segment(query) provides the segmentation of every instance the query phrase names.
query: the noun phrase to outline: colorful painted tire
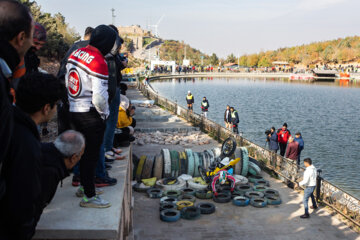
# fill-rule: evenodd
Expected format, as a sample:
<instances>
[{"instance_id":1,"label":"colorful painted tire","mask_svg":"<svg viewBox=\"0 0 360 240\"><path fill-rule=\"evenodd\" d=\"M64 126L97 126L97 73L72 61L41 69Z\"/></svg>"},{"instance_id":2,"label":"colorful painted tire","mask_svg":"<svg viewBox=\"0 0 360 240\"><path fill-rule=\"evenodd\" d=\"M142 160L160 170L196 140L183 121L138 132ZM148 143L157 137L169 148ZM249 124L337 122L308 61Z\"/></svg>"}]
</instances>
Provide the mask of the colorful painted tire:
<instances>
[{"instance_id":1,"label":"colorful painted tire","mask_svg":"<svg viewBox=\"0 0 360 240\"><path fill-rule=\"evenodd\" d=\"M264 191L265 197L270 196L280 196L279 192L277 190L271 189L267 189Z\"/></svg>"},{"instance_id":2,"label":"colorful painted tire","mask_svg":"<svg viewBox=\"0 0 360 240\"><path fill-rule=\"evenodd\" d=\"M171 177L171 160L170 151L167 149L162 149L162 153L164 161L164 177Z\"/></svg>"},{"instance_id":3,"label":"colorful painted tire","mask_svg":"<svg viewBox=\"0 0 360 240\"><path fill-rule=\"evenodd\" d=\"M236 150L236 140L234 138L230 137L225 140L224 141L221 148L221 153L223 157L229 157L234 154L235 148Z\"/></svg>"},{"instance_id":4,"label":"colorful painted tire","mask_svg":"<svg viewBox=\"0 0 360 240\"><path fill-rule=\"evenodd\" d=\"M185 152L179 152L180 168L180 175L185 174L187 174L187 165L188 165L187 161L187 157Z\"/></svg>"},{"instance_id":5,"label":"colorful painted tire","mask_svg":"<svg viewBox=\"0 0 360 240\"><path fill-rule=\"evenodd\" d=\"M266 186L270 186L269 181L262 179L258 180L256 180L254 184L255 186L260 185Z\"/></svg>"},{"instance_id":6,"label":"colorful painted tire","mask_svg":"<svg viewBox=\"0 0 360 240\"><path fill-rule=\"evenodd\" d=\"M267 205L267 200L263 198L257 197L256 198L252 198L250 201L250 204L255 207L260 208L266 207Z\"/></svg>"},{"instance_id":7,"label":"colorful painted tire","mask_svg":"<svg viewBox=\"0 0 360 240\"><path fill-rule=\"evenodd\" d=\"M153 168L155 157L156 156L147 156L146 160L143 167L141 178L143 179L147 179L151 178L152 174Z\"/></svg>"},{"instance_id":8,"label":"colorful painted tire","mask_svg":"<svg viewBox=\"0 0 360 240\"><path fill-rule=\"evenodd\" d=\"M200 176L198 168L200 164L199 161L200 161L199 157L197 153L193 153L194 161L194 177L198 177Z\"/></svg>"},{"instance_id":9,"label":"colorful painted tire","mask_svg":"<svg viewBox=\"0 0 360 240\"><path fill-rule=\"evenodd\" d=\"M241 175L243 176L247 176L248 172L249 162L248 151L246 147L241 147L242 159L242 168Z\"/></svg>"},{"instance_id":10,"label":"colorful painted tire","mask_svg":"<svg viewBox=\"0 0 360 240\"><path fill-rule=\"evenodd\" d=\"M183 219L192 220L199 218L201 214L201 212L199 208L192 206L190 207L186 207L181 210L181 216Z\"/></svg>"},{"instance_id":11,"label":"colorful painted tire","mask_svg":"<svg viewBox=\"0 0 360 240\"><path fill-rule=\"evenodd\" d=\"M211 199L213 197L213 193L211 191L205 190L198 190L197 192L196 190L195 196L200 199Z\"/></svg>"},{"instance_id":12,"label":"colorful painted tire","mask_svg":"<svg viewBox=\"0 0 360 240\"><path fill-rule=\"evenodd\" d=\"M213 201L219 203L226 203L231 201L231 194L223 193L218 193L218 196L213 195L215 196L213 196Z\"/></svg>"},{"instance_id":13,"label":"colorful painted tire","mask_svg":"<svg viewBox=\"0 0 360 240\"><path fill-rule=\"evenodd\" d=\"M259 176L249 176L248 178L249 182L254 183L259 180L264 180L263 177Z\"/></svg>"},{"instance_id":14,"label":"colorful painted tire","mask_svg":"<svg viewBox=\"0 0 360 240\"><path fill-rule=\"evenodd\" d=\"M186 188L182 190L182 194L185 195L191 195L195 196L195 192L196 192L194 189L190 188Z\"/></svg>"},{"instance_id":15,"label":"colorful painted tire","mask_svg":"<svg viewBox=\"0 0 360 240\"><path fill-rule=\"evenodd\" d=\"M181 195L181 191L177 190L168 190L163 192L163 196L173 197L177 198Z\"/></svg>"},{"instance_id":16,"label":"colorful painted tire","mask_svg":"<svg viewBox=\"0 0 360 240\"><path fill-rule=\"evenodd\" d=\"M242 196L236 196L238 197L234 197L232 201L233 204L237 206L245 206L249 205L250 201L250 199L246 197Z\"/></svg>"},{"instance_id":17,"label":"colorful painted tire","mask_svg":"<svg viewBox=\"0 0 360 240\"><path fill-rule=\"evenodd\" d=\"M239 185L235 187L236 191L241 192L239 193L245 194L247 192L253 191L253 189L250 185L246 184L242 184L244 185Z\"/></svg>"},{"instance_id":18,"label":"colorful painted tire","mask_svg":"<svg viewBox=\"0 0 360 240\"><path fill-rule=\"evenodd\" d=\"M176 203L162 203L164 204L160 204L160 211L167 210L171 210L169 209L176 210L177 210L177 206Z\"/></svg>"},{"instance_id":19,"label":"colorful painted tire","mask_svg":"<svg viewBox=\"0 0 360 240\"><path fill-rule=\"evenodd\" d=\"M178 201L176 204L177 206L177 210L180 210L186 207L191 207L195 204L193 202L185 200L180 200L182 201Z\"/></svg>"},{"instance_id":20,"label":"colorful painted tire","mask_svg":"<svg viewBox=\"0 0 360 240\"><path fill-rule=\"evenodd\" d=\"M264 198L266 199L268 205L280 205L282 202L281 198L279 197L281 196L270 195Z\"/></svg>"},{"instance_id":21,"label":"colorful painted tire","mask_svg":"<svg viewBox=\"0 0 360 240\"><path fill-rule=\"evenodd\" d=\"M262 185L258 185L254 186L253 190L259 192L263 192L268 189L266 186Z\"/></svg>"},{"instance_id":22,"label":"colorful painted tire","mask_svg":"<svg viewBox=\"0 0 360 240\"><path fill-rule=\"evenodd\" d=\"M188 187L193 189L196 190L200 190L207 189L208 185L205 185L195 182L194 179L191 179L187 181Z\"/></svg>"},{"instance_id":23,"label":"colorful painted tire","mask_svg":"<svg viewBox=\"0 0 360 240\"><path fill-rule=\"evenodd\" d=\"M194 202L196 201L196 197L194 195L190 195L184 194L182 196L181 194L178 198L179 201L185 200L186 201Z\"/></svg>"},{"instance_id":24,"label":"colorful painted tire","mask_svg":"<svg viewBox=\"0 0 360 240\"><path fill-rule=\"evenodd\" d=\"M178 200L178 199L174 197L169 197L165 196L165 197L160 198L160 204L162 204L160 205L169 203L176 204Z\"/></svg>"},{"instance_id":25,"label":"colorful painted tire","mask_svg":"<svg viewBox=\"0 0 360 240\"><path fill-rule=\"evenodd\" d=\"M163 158L162 154L160 154L156 156L154 165L153 176L157 178L157 180L161 179L162 178L163 170Z\"/></svg>"},{"instance_id":26,"label":"colorful painted tire","mask_svg":"<svg viewBox=\"0 0 360 240\"><path fill-rule=\"evenodd\" d=\"M187 155L188 163L187 174L191 176L194 176L195 166L195 162L193 154L191 149L185 149L186 155Z\"/></svg>"},{"instance_id":27,"label":"colorful painted tire","mask_svg":"<svg viewBox=\"0 0 360 240\"><path fill-rule=\"evenodd\" d=\"M235 179L235 185L243 185L248 183L248 179L245 177L241 175L233 175L233 176Z\"/></svg>"},{"instance_id":28,"label":"colorful painted tire","mask_svg":"<svg viewBox=\"0 0 360 240\"><path fill-rule=\"evenodd\" d=\"M200 209L200 213L203 214L210 214L214 213L216 209L214 204L210 203L200 203L195 206Z\"/></svg>"},{"instance_id":29,"label":"colorful painted tire","mask_svg":"<svg viewBox=\"0 0 360 240\"><path fill-rule=\"evenodd\" d=\"M139 163L137 167L136 174L136 179L138 182L141 181L141 178L144 165L146 161L146 156L144 155L140 157Z\"/></svg>"},{"instance_id":30,"label":"colorful painted tire","mask_svg":"<svg viewBox=\"0 0 360 240\"><path fill-rule=\"evenodd\" d=\"M215 158L219 158L221 155L221 149L222 148L216 147L211 149L214 154Z\"/></svg>"},{"instance_id":31,"label":"colorful painted tire","mask_svg":"<svg viewBox=\"0 0 360 240\"><path fill-rule=\"evenodd\" d=\"M248 170L251 175L257 175L257 176L261 174L261 170L259 166L254 163L250 161L249 162L249 168Z\"/></svg>"},{"instance_id":32,"label":"colorful painted tire","mask_svg":"<svg viewBox=\"0 0 360 240\"><path fill-rule=\"evenodd\" d=\"M234 167L234 174L239 175L241 175L242 171L242 156L240 147L237 147L235 151L235 159L240 158L240 161L237 162Z\"/></svg>"},{"instance_id":33,"label":"colorful painted tire","mask_svg":"<svg viewBox=\"0 0 360 240\"><path fill-rule=\"evenodd\" d=\"M162 179L156 181L156 187L165 191L168 190L181 190L185 188L186 186L186 181L182 180L183 179L178 178L175 184L170 185L164 184L164 179L166 183L166 180L168 178Z\"/></svg>"},{"instance_id":34,"label":"colorful painted tire","mask_svg":"<svg viewBox=\"0 0 360 240\"><path fill-rule=\"evenodd\" d=\"M154 188L150 188L152 189L148 189L147 192L148 196L151 198L161 198L163 195L163 191L160 189Z\"/></svg>"},{"instance_id":35,"label":"colorful painted tire","mask_svg":"<svg viewBox=\"0 0 360 240\"><path fill-rule=\"evenodd\" d=\"M160 212L160 219L165 222L175 222L179 220L181 216L181 215L180 211L176 210L168 209L170 210L164 210Z\"/></svg>"},{"instance_id":36,"label":"colorful painted tire","mask_svg":"<svg viewBox=\"0 0 360 240\"><path fill-rule=\"evenodd\" d=\"M255 191L250 191L245 193L245 197L248 197L249 199L256 198L262 198L264 197L264 193Z\"/></svg>"},{"instance_id":37,"label":"colorful painted tire","mask_svg":"<svg viewBox=\"0 0 360 240\"><path fill-rule=\"evenodd\" d=\"M168 151L170 152L171 164L171 176L173 177L177 177L178 175L177 170L178 172L178 168L179 154L177 151L171 150L172 151Z\"/></svg>"}]
</instances>

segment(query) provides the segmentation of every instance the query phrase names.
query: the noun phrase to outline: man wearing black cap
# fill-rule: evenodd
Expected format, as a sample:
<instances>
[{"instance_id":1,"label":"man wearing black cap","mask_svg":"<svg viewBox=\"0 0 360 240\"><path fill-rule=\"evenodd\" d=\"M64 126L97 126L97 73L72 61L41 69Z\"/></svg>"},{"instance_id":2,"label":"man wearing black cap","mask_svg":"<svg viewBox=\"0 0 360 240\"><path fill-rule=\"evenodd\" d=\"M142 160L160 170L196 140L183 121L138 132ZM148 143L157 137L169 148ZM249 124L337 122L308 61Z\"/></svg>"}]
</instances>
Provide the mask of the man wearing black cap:
<instances>
[{"instance_id":1,"label":"man wearing black cap","mask_svg":"<svg viewBox=\"0 0 360 240\"><path fill-rule=\"evenodd\" d=\"M81 48L73 52L69 58L66 66L67 72L65 77L65 81L68 93L70 116L71 121L75 129L83 134L86 140L86 145L84 153L80 161L80 182L84 189L84 196L79 205L83 207L103 208L110 207L110 203L102 199L96 195L94 179L96 166L99 158L100 151L100 147L102 143L105 129L105 121L109 114L109 109L108 80L109 76L108 67L104 56L110 52L114 45L116 38L116 33L108 26L104 25L100 25L93 30L88 47Z\"/></svg>"}]
</instances>

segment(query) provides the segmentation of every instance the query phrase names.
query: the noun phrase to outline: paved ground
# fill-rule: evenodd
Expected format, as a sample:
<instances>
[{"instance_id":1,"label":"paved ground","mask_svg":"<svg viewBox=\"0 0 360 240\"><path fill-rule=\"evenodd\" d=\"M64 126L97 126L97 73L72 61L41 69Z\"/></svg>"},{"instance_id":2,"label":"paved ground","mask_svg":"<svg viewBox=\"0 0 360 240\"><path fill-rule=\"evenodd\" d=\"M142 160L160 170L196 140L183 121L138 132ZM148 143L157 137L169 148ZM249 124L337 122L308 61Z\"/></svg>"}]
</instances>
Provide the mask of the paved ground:
<instances>
[{"instance_id":1,"label":"paved ground","mask_svg":"<svg viewBox=\"0 0 360 240\"><path fill-rule=\"evenodd\" d=\"M134 234L136 240L155 239L157 240L180 239L268 239L273 240L292 239L299 239L303 240L308 239L326 240L339 239L360 239L360 236L338 220L337 217L332 216L324 209L320 209L315 212L311 212L311 219L300 219L299 216L303 214L302 195L288 188L280 181L270 178L267 174L263 173L264 178L270 181L271 187L279 191L283 202L280 206L271 206L264 208L255 208L251 206L243 207L237 207L229 203L222 204L216 203L216 212L211 215L203 215L200 219L192 221L182 219L174 223L166 223L159 220L159 199L151 199L140 193L134 193L135 200L134 219ZM134 146L133 153L140 155L145 154L152 155L158 153L164 146L151 144L153 145ZM153 123L149 121L141 123L142 127L154 126L159 127L172 127L174 123L166 122L161 122ZM194 146L192 151L199 151L210 148L218 144L214 140L208 146ZM130 99L137 99L144 98L135 90L129 90L128 95ZM178 145L167 145L166 148L177 150L183 149ZM190 125L183 122L176 122L176 124L185 127ZM139 116L141 111L136 114ZM198 198L197 202L201 202Z\"/></svg>"}]
</instances>

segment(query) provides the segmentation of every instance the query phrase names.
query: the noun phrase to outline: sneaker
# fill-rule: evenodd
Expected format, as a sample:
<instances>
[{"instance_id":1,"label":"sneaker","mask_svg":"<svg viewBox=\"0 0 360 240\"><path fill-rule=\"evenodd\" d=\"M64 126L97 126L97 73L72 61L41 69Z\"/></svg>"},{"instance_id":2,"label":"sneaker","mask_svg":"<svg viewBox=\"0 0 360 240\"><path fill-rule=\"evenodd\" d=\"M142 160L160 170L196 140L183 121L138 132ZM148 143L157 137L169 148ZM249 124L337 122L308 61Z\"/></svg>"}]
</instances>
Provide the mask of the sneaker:
<instances>
[{"instance_id":1,"label":"sneaker","mask_svg":"<svg viewBox=\"0 0 360 240\"><path fill-rule=\"evenodd\" d=\"M72 186L76 187L80 186L80 176L76 175L74 175L72 179Z\"/></svg>"},{"instance_id":2,"label":"sneaker","mask_svg":"<svg viewBox=\"0 0 360 240\"><path fill-rule=\"evenodd\" d=\"M110 164L106 164L105 162L105 169L108 170L112 169L112 166Z\"/></svg>"},{"instance_id":3,"label":"sneaker","mask_svg":"<svg viewBox=\"0 0 360 240\"><path fill-rule=\"evenodd\" d=\"M111 206L111 205L108 201L104 200L98 196L96 194L95 196L91 198L87 198L86 196L83 197L80 203L81 208L82 207L93 208L107 208Z\"/></svg>"},{"instance_id":4,"label":"sneaker","mask_svg":"<svg viewBox=\"0 0 360 240\"><path fill-rule=\"evenodd\" d=\"M106 173L105 177L99 178L97 177L95 180L95 186L97 187L101 187L112 186L116 184L117 183L117 179L109 177Z\"/></svg>"},{"instance_id":5,"label":"sneaker","mask_svg":"<svg viewBox=\"0 0 360 240\"><path fill-rule=\"evenodd\" d=\"M299 217L305 219L306 218L310 218L310 215L309 214L306 214L302 215Z\"/></svg>"},{"instance_id":6,"label":"sneaker","mask_svg":"<svg viewBox=\"0 0 360 240\"><path fill-rule=\"evenodd\" d=\"M84 197L84 190L83 186L80 186L77 191L76 194L77 197ZM104 191L100 188L96 188L95 191L96 191L96 195L100 195L104 193Z\"/></svg>"}]
</instances>

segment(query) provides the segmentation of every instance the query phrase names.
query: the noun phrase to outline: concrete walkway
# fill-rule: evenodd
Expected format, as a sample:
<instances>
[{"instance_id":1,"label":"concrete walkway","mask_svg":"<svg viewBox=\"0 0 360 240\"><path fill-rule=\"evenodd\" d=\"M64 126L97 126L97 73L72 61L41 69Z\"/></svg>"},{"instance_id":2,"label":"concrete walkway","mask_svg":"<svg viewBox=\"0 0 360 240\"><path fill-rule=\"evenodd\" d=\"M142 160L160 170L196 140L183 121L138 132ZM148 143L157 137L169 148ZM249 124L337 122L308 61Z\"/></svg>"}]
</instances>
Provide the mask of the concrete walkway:
<instances>
[{"instance_id":1,"label":"concrete walkway","mask_svg":"<svg viewBox=\"0 0 360 240\"><path fill-rule=\"evenodd\" d=\"M237 207L229 203L222 204L216 203L216 212L211 215L202 215L200 219L194 221L181 219L177 222L173 223L168 223L160 221L159 214L159 199L149 199L145 194L134 192L135 201L134 206L134 234L136 240L154 239L158 240L179 239L262 239L278 240L287 239L292 240L297 239L302 240L309 239L324 240L347 239L351 240L356 239L360 240L360 236L338 220L337 216L332 216L324 209L319 209L315 212L311 212L311 219L300 219L299 216L303 214L302 199L303 195L286 187L281 181L270 178L267 174L263 173L263 177L270 181L271 187L279 191L283 202L280 206L269 206L265 208L255 208L251 206L243 207ZM184 149L178 145L161 145L151 144L142 146L133 146L133 153L139 156L144 154L149 155L159 154L162 148L168 148L172 150L179 150ZM168 122L152 122L150 120L138 124L145 129L153 126L165 128L172 128L173 124L182 127L191 127L182 120L174 123ZM211 144L203 146L194 146L192 151L203 151L219 144L213 140ZM145 98L136 90L130 89L127 96L131 99L138 99ZM138 111L136 115L140 117L142 111ZM205 201L197 199L196 203ZM161 109L155 107L151 109Z\"/></svg>"}]
</instances>

